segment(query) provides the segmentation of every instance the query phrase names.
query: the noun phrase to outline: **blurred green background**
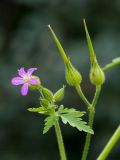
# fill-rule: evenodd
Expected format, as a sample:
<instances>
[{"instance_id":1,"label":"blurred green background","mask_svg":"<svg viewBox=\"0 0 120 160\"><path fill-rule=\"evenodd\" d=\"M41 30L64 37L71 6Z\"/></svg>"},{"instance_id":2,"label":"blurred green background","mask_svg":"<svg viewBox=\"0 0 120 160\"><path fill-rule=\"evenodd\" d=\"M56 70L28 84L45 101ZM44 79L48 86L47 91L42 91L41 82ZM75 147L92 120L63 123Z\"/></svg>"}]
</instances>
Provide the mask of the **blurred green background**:
<instances>
[{"instance_id":1,"label":"blurred green background","mask_svg":"<svg viewBox=\"0 0 120 160\"><path fill-rule=\"evenodd\" d=\"M0 0L0 160L60 160L55 135L54 128L52 128L48 134L44 135L42 134L44 117L27 111L27 107L34 107L39 105L39 92L29 92L28 97L22 97L20 94L20 88L12 86L10 82L11 78L16 75L17 71L20 67L26 67L24 68L35 67L39 68L35 75L40 76L42 84L50 89L54 92L66 83L64 75L64 66L55 44L52 36L47 27L48 24L52 24L51 25L61 41L66 51L71 58L72 62L80 71L83 77L83 81L82 86L85 93L89 100L92 100L94 92L94 88L89 81L89 55L83 24L83 18L86 18L88 28L92 39L99 63L103 66L114 58L120 56L120 1L106 0L97 1L95 0L45 0ZM106 82L103 86L99 101L96 110L94 128L95 134L92 140L92 144L90 148L88 160L95 160L114 131L120 122L120 66L119 66L106 72ZM80 158L85 137L85 134L67 126L60 125L63 133L67 154L69 160L80 160ZM87 110L74 89L67 85L65 97L63 104L68 107L74 106L76 109ZM120 160L120 142L114 149L108 158L110 160Z\"/></svg>"}]
</instances>

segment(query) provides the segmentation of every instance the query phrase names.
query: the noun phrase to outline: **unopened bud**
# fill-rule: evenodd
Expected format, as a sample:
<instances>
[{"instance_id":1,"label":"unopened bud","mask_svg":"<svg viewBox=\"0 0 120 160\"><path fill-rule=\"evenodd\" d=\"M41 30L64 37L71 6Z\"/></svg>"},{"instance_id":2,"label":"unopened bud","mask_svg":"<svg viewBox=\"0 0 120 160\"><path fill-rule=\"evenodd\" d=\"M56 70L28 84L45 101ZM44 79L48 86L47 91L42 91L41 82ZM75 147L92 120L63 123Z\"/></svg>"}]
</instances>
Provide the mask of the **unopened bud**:
<instances>
[{"instance_id":1,"label":"unopened bud","mask_svg":"<svg viewBox=\"0 0 120 160\"><path fill-rule=\"evenodd\" d=\"M53 99L54 97L55 102L58 102L62 100L64 96L64 92L65 88L64 90L65 86L64 86L55 93Z\"/></svg>"},{"instance_id":2,"label":"unopened bud","mask_svg":"<svg viewBox=\"0 0 120 160\"><path fill-rule=\"evenodd\" d=\"M66 66L66 72L65 70L66 73L65 74L67 83L72 86L75 86L80 84L82 80L82 77L76 68L71 64L70 60L68 60L68 61L65 66Z\"/></svg>"},{"instance_id":3,"label":"unopened bud","mask_svg":"<svg viewBox=\"0 0 120 160\"><path fill-rule=\"evenodd\" d=\"M53 99L53 93L48 89L43 87L42 86L40 90L44 98L48 100L48 101L52 101Z\"/></svg>"}]
</instances>

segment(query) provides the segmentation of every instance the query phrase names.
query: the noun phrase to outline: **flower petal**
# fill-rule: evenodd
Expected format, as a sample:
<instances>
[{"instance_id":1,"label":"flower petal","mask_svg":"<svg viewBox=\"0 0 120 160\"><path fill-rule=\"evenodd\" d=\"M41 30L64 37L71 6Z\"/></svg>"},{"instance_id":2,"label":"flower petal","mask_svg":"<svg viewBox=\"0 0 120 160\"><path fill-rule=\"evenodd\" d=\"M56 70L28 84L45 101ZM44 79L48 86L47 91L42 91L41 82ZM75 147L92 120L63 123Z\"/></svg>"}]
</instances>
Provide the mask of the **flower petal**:
<instances>
[{"instance_id":1,"label":"flower petal","mask_svg":"<svg viewBox=\"0 0 120 160\"><path fill-rule=\"evenodd\" d=\"M23 79L24 78L19 77L16 77L12 78L11 82L13 85L17 85L24 84L25 83Z\"/></svg>"},{"instance_id":2,"label":"flower petal","mask_svg":"<svg viewBox=\"0 0 120 160\"><path fill-rule=\"evenodd\" d=\"M20 68L18 71L19 76L23 77L27 74L26 73L24 69L25 68Z\"/></svg>"},{"instance_id":3,"label":"flower petal","mask_svg":"<svg viewBox=\"0 0 120 160\"><path fill-rule=\"evenodd\" d=\"M34 78L31 78L29 82L29 84L34 85L38 84L38 80Z\"/></svg>"},{"instance_id":4,"label":"flower petal","mask_svg":"<svg viewBox=\"0 0 120 160\"><path fill-rule=\"evenodd\" d=\"M27 74L32 75L32 73L36 70L38 69L36 68L31 68L27 70Z\"/></svg>"},{"instance_id":5,"label":"flower petal","mask_svg":"<svg viewBox=\"0 0 120 160\"><path fill-rule=\"evenodd\" d=\"M28 83L27 83L23 84L23 86L21 88L21 94L24 96L26 96L28 92Z\"/></svg>"}]
</instances>

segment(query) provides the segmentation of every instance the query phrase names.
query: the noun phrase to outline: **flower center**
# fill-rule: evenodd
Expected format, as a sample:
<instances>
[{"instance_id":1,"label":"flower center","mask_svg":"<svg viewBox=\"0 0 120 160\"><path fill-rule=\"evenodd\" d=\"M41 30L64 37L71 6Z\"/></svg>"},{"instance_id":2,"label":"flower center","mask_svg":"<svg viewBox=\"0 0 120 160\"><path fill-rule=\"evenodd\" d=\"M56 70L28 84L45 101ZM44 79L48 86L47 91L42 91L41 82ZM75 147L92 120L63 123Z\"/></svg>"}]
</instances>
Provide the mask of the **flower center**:
<instances>
[{"instance_id":1,"label":"flower center","mask_svg":"<svg viewBox=\"0 0 120 160\"><path fill-rule=\"evenodd\" d=\"M31 78L30 76L24 76L23 79L25 82L29 82Z\"/></svg>"}]
</instances>

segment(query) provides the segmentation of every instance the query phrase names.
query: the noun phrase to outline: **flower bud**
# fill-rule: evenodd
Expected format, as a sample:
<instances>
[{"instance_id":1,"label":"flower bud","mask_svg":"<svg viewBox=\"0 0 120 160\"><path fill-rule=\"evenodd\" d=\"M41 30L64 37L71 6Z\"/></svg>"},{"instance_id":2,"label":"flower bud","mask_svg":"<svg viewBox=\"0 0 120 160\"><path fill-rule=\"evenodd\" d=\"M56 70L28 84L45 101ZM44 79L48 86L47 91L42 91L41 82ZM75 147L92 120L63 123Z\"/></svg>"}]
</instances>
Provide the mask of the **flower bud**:
<instances>
[{"instance_id":1,"label":"flower bud","mask_svg":"<svg viewBox=\"0 0 120 160\"><path fill-rule=\"evenodd\" d=\"M36 84L29 84L29 88L32 90L35 90L40 88L40 84L41 84L39 77L35 76L31 76L31 78L33 78L37 80L39 82Z\"/></svg>"},{"instance_id":2,"label":"flower bud","mask_svg":"<svg viewBox=\"0 0 120 160\"><path fill-rule=\"evenodd\" d=\"M91 65L90 76L90 80L92 84L97 85L95 86L102 85L103 84L105 80L105 76L104 73L100 67L97 62L94 62L92 66Z\"/></svg>"},{"instance_id":3,"label":"flower bud","mask_svg":"<svg viewBox=\"0 0 120 160\"><path fill-rule=\"evenodd\" d=\"M64 90L65 86L64 86L56 92L53 97L56 103L57 102L58 102L62 100L64 96Z\"/></svg>"},{"instance_id":4,"label":"flower bud","mask_svg":"<svg viewBox=\"0 0 120 160\"><path fill-rule=\"evenodd\" d=\"M42 94L44 98L51 102L53 99L53 93L49 90L47 88L41 87L40 89Z\"/></svg>"},{"instance_id":5,"label":"flower bud","mask_svg":"<svg viewBox=\"0 0 120 160\"><path fill-rule=\"evenodd\" d=\"M70 60L68 60L68 61L65 66L66 66L66 73L65 74L67 83L72 86L75 86L80 84L82 80L82 77L75 67L71 64Z\"/></svg>"}]
</instances>

